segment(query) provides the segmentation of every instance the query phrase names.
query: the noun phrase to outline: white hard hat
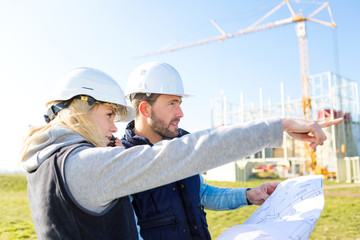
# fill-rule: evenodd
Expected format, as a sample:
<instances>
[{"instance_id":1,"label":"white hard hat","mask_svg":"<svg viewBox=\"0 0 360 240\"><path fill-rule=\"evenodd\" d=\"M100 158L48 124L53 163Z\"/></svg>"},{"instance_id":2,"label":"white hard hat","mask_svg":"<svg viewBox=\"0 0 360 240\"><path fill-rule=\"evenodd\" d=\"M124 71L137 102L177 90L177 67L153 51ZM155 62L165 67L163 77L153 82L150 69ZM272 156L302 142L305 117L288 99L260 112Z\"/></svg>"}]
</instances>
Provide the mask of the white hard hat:
<instances>
[{"instance_id":1,"label":"white hard hat","mask_svg":"<svg viewBox=\"0 0 360 240\"><path fill-rule=\"evenodd\" d=\"M125 97L123 91L117 82L111 77L107 74L103 72L93 68L84 67L80 67L72 70L65 74L58 82L56 86L52 95L52 99L48 103L55 101L64 101L69 100L76 96L89 96L100 102L116 104L117 105L121 105L127 108L127 116L117 116L115 121L125 121L123 122L131 121L135 116L135 110L131 105L127 105Z\"/></svg>"},{"instance_id":2,"label":"white hard hat","mask_svg":"<svg viewBox=\"0 0 360 240\"><path fill-rule=\"evenodd\" d=\"M131 98L137 93L153 93L160 94L175 95L183 97L188 96L184 91L181 77L175 68L166 63L160 62L149 62L136 67L132 72L128 80L127 85L125 92L126 97Z\"/></svg>"}]
</instances>

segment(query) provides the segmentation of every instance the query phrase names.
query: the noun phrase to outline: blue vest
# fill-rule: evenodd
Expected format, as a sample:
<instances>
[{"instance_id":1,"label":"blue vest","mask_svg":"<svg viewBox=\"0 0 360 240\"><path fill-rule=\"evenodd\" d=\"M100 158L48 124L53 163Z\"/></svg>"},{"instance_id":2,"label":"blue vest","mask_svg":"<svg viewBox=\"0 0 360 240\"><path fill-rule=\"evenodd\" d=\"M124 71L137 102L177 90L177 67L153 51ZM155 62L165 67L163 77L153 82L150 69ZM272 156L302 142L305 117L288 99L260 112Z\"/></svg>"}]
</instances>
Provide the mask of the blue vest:
<instances>
[{"instance_id":1,"label":"blue vest","mask_svg":"<svg viewBox=\"0 0 360 240\"><path fill-rule=\"evenodd\" d=\"M65 239L78 240L100 239L104 240L121 239L125 240L134 239L138 239L136 225L130 200L128 196L117 199L102 213L95 213L87 211L75 203L68 189L64 182L63 168L66 157L71 151L82 144L75 144L77 145L68 146L60 149L41 164L39 168L33 172L27 175L28 185L28 195L33 222L38 239L42 239L51 240L56 239L61 240Z\"/></svg>"},{"instance_id":2,"label":"blue vest","mask_svg":"<svg viewBox=\"0 0 360 240\"><path fill-rule=\"evenodd\" d=\"M206 214L200 200L200 179L199 174L191 177L162 186L156 188L132 195L134 199L132 203L138 219L138 223L141 229L141 236L146 240L175 240L182 239L186 240L193 239L211 239L206 220ZM133 133L134 121L131 121L128 125L125 131L125 135L121 140L124 147L129 148L133 146L147 144L152 146L148 139ZM179 129L179 133L178 137L188 134L185 130Z\"/></svg>"}]
</instances>

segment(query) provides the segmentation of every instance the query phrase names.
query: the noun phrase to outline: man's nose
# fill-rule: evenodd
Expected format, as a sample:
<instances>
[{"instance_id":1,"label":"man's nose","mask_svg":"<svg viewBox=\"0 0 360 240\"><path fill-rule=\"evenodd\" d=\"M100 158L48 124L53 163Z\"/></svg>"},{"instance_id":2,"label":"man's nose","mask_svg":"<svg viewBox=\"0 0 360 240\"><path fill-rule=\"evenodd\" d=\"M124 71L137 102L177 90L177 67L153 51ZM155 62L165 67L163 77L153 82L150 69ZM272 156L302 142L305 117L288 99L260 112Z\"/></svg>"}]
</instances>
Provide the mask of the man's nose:
<instances>
[{"instance_id":1,"label":"man's nose","mask_svg":"<svg viewBox=\"0 0 360 240\"><path fill-rule=\"evenodd\" d=\"M184 115L182 110L181 107L179 107L177 113L176 117L181 118L183 118Z\"/></svg>"}]
</instances>

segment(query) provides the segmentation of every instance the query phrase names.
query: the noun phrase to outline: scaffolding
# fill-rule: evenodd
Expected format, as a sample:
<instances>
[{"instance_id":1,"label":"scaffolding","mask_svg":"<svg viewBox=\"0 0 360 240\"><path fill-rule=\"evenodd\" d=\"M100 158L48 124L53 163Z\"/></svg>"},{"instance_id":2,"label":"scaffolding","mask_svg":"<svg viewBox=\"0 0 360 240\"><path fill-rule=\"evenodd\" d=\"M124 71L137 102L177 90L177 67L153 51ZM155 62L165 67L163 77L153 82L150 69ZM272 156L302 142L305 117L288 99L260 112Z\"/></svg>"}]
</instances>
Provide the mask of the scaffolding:
<instances>
[{"instance_id":1,"label":"scaffolding","mask_svg":"<svg viewBox=\"0 0 360 240\"><path fill-rule=\"evenodd\" d=\"M254 167L260 164L271 163L277 165L281 162L283 166L281 176L294 175L306 175L316 173L321 173L329 177L338 181L355 182L360 182L359 175L360 129L359 120L360 110L359 105L358 86L357 82L338 75L331 72L320 73L309 77L309 84L311 93L312 115L314 120L323 121L340 117L344 117L344 121L337 125L324 129L327 135L328 139L323 146L317 148L315 152L316 156L316 168L322 170L320 172L311 168L303 142L292 139L285 133L283 144L280 148L272 149L266 149L247 158L245 162L253 162ZM285 99L284 85L280 83L281 103L273 103L269 99L267 104L263 104L262 88L259 92L259 105L257 106L253 103L245 103L243 93L240 93L240 103L231 103L227 102L225 94L211 101L212 126L216 127L246 122L263 118L276 117L292 117L303 118L302 103L302 99ZM237 168L244 165L244 161L236 163Z\"/></svg>"}]
</instances>

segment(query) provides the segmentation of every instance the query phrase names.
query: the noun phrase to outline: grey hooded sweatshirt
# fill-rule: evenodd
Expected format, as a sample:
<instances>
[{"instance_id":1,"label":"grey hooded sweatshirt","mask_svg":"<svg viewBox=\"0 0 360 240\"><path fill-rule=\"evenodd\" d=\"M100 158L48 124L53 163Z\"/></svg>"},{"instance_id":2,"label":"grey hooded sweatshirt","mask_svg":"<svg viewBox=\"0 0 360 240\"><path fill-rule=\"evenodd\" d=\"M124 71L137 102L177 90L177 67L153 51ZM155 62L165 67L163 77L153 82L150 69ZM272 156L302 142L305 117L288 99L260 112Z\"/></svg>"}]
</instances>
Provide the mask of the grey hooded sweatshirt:
<instances>
[{"instance_id":1,"label":"grey hooded sweatshirt","mask_svg":"<svg viewBox=\"0 0 360 240\"><path fill-rule=\"evenodd\" d=\"M234 161L244 158L265 148L281 147L283 136L283 131L281 119L266 119L268 120L254 121L246 124L229 126L201 131L170 140L164 140L151 147L147 145L136 146L126 150L121 147L98 147L80 146L70 153L66 159L62 171L63 176L67 190L78 204L87 210L98 213L106 209L114 199L153 188L179 180L219 166ZM80 135L60 125L49 128L40 141L30 147L27 158L22 163L23 168L28 172L34 171L58 149L70 145L85 141Z\"/></svg>"}]
</instances>

